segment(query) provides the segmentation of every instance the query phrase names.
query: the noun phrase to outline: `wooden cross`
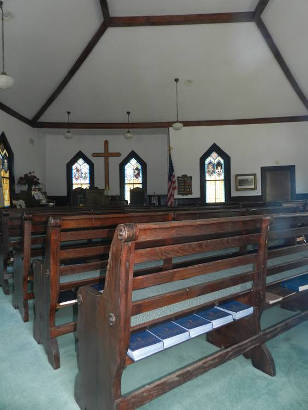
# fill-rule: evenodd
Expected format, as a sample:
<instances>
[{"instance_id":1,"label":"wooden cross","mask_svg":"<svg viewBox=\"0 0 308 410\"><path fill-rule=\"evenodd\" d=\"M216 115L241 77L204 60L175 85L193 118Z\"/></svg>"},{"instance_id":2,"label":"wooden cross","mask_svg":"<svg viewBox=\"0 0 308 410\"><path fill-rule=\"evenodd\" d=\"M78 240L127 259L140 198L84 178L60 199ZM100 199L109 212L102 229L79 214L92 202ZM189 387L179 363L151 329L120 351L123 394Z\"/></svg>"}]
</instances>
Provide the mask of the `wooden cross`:
<instances>
[{"instance_id":1,"label":"wooden cross","mask_svg":"<svg viewBox=\"0 0 308 410\"><path fill-rule=\"evenodd\" d=\"M109 152L108 147L109 149L109 144L108 140L105 140L104 143L104 152L102 153L94 153L93 152L92 157L102 157L104 158L105 174L105 190L109 190L110 186L109 185L109 158L112 157L117 157L121 156L121 153L117 152Z\"/></svg>"}]
</instances>

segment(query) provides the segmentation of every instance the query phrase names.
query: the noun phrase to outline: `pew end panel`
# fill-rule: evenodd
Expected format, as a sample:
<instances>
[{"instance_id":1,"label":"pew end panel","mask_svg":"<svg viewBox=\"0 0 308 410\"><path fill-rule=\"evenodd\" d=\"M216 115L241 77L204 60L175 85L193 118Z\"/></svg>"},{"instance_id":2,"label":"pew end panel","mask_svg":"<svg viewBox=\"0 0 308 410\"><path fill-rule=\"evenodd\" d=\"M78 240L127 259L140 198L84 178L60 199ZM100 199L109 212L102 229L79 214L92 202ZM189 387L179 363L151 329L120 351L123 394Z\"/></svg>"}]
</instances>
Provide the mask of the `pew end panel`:
<instances>
[{"instance_id":1,"label":"pew end panel","mask_svg":"<svg viewBox=\"0 0 308 410\"><path fill-rule=\"evenodd\" d=\"M93 410L126 409L133 409L145 403L237 355L244 354L251 358L254 366L271 375L275 374L274 362L260 335L260 316L264 305L265 281L266 241L269 221L268 217L242 217L166 223L121 225L116 229L110 252L104 291L100 293L91 287L81 287L78 292L79 310L77 327L78 347L78 366L79 370L75 386L75 397L81 409ZM124 368L134 362L126 355L131 333L138 330L149 329L156 324L177 318L220 303L231 298L253 306L254 310L250 316L213 330L207 334L210 341L224 348L223 349L156 381L125 395L121 395L121 379ZM139 263L193 255L206 251L221 250L242 246L245 242L258 247L248 255L234 255L214 261L199 263L192 259L184 267L153 271L140 276L134 268ZM199 301L191 306L183 306L177 311L171 311L174 306L217 291L228 289L247 282L251 284L248 291L231 290L229 294L206 301ZM155 295L151 294L140 299L133 298L133 292L143 291L162 284L166 285L178 282L182 285L173 290ZM227 270L231 267L247 267L248 264L253 266L239 273L215 279L206 280L209 274ZM168 307L161 317L147 317L142 323L134 322L135 317ZM188 286L185 281L197 277L202 277L202 282Z\"/></svg>"},{"instance_id":2,"label":"pew end panel","mask_svg":"<svg viewBox=\"0 0 308 410\"><path fill-rule=\"evenodd\" d=\"M55 369L60 368L60 355L57 340L51 336L51 326L55 329L55 317L57 296L59 292L59 281L51 282L51 277L59 277L59 271L58 266L55 262L59 252L59 220L55 218L51 218L48 230L48 250L45 261L37 260L33 261L32 265L34 277L33 284L33 289L35 297L34 311L33 332L34 339L39 343L43 345L49 361Z\"/></svg>"},{"instance_id":3,"label":"pew end panel","mask_svg":"<svg viewBox=\"0 0 308 410\"><path fill-rule=\"evenodd\" d=\"M23 222L23 245L19 252L16 253L14 264L13 283L14 287L12 297L12 303L15 308L18 309L24 322L27 322L29 319L29 310L28 301L33 295L33 291L31 295L28 289L28 280L30 271L31 261L31 242L32 220L32 215L24 215Z\"/></svg>"},{"instance_id":4,"label":"pew end panel","mask_svg":"<svg viewBox=\"0 0 308 410\"><path fill-rule=\"evenodd\" d=\"M121 375L126 363L126 354L127 342L129 338L130 326L128 325L130 317L130 311L126 309L129 301L122 298L110 298L106 297L90 287L81 287L78 294L79 306L78 320L83 323L82 334L77 327L77 331L79 366L87 368L90 374L95 369L97 379L93 384L93 379L80 375L76 379L76 387L75 385L76 398L81 408L96 408L98 402L104 402L104 408L109 409L113 408L115 397L120 397L121 387ZM117 271L122 271L122 275L117 277L108 284L108 292L112 293L118 286L128 296L132 282L126 280L125 272L134 266L127 266L127 261L120 257L122 249L125 253L130 252L130 244L118 242L112 244L112 254L109 260L109 266ZM89 341L90 345L79 342L84 336L84 331L88 333ZM95 327L91 326L94 320L101 320L103 326ZM79 310L84 307L83 300L90 300L85 309ZM79 395L85 389L89 392L86 399L83 394ZM125 312L124 317L116 312Z\"/></svg>"},{"instance_id":5,"label":"pew end panel","mask_svg":"<svg viewBox=\"0 0 308 410\"><path fill-rule=\"evenodd\" d=\"M33 214L25 213L23 217L23 241L21 251L17 253L15 260L14 275L14 280L13 303L14 307L18 309L24 322L29 321L29 300L34 299L33 284L33 272L32 263L35 258L43 258L45 254L45 250L47 233L48 218L58 213L53 210L48 212L45 210L45 212Z\"/></svg>"}]
</instances>

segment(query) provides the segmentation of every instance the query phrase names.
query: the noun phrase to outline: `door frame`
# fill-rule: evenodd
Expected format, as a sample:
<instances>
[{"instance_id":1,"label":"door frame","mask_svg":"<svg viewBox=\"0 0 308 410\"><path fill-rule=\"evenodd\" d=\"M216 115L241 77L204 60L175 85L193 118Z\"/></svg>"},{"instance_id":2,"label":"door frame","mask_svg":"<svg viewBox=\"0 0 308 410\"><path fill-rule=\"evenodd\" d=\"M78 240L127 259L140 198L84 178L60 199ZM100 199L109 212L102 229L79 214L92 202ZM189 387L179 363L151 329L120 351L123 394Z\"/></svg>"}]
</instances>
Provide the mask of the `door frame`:
<instances>
[{"instance_id":1,"label":"door frame","mask_svg":"<svg viewBox=\"0 0 308 410\"><path fill-rule=\"evenodd\" d=\"M291 200L295 200L296 198L296 192L295 171L295 165L289 165L285 166L271 166L261 167L261 190L263 201L265 201L266 191L266 179L265 175L266 171L276 171L274 170L281 171L289 171L290 173L291 194Z\"/></svg>"}]
</instances>

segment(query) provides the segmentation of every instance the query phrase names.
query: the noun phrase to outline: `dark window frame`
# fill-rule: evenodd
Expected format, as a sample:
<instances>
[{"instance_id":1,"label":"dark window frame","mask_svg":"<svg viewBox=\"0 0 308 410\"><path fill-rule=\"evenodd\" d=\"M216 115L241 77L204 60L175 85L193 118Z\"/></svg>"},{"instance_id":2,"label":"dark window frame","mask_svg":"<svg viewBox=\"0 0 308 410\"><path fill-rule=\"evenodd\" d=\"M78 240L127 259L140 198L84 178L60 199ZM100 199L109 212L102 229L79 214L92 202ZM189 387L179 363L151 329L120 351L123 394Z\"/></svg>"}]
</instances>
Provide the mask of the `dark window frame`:
<instances>
[{"instance_id":1,"label":"dark window frame","mask_svg":"<svg viewBox=\"0 0 308 410\"><path fill-rule=\"evenodd\" d=\"M90 175L90 187L93 188L94 186L94 164L82 151L78 151L71 159L66 165L67 185L67 197L70 202L72 198L73 185L72 180L72 168L75 163L80 159L82 159L89 165Z\"/></svg>"},{"instance_id":2,"label":"dark window frame","mask_svg":"<svg viewBox=\"0 0 308 410\"><path fill-rule=\"evenodd\" d=\"M120 187L120 196L123 201L125 198L125 168L126 164L130 162L130 160L134 158L141 165L142 169L142 187L146 197L147 195L147 164L136 152L132 150L121 162L119 165Z\"/></svg>"},{"instance_id":3,"label":"dark window frame","mask_svg":"<svg viewBox=\"0 0 308 410\"><path fill-rule=\"evenodd\" d=\"M2 143L7 151L9 156L8 161L9 168L9 172L10 198L10 206L11 208L13 204L13 200L15 193L15 187L14 166L14 154L12 149L6 136L4 131L3 131L0 136L0 144Z\"/></svg>"},{"instance_id":4,"label":"dark window frame","mask_svg":"<svg viewBox=\"0 0 308 410\"><path fill-rule=\"evenodd\" d=\"M218 202L215 204L221 204L230 202L231 194L231 159L229 155L224 151L215 143L200 157L200 192L201 202L207 205L206 199L205 178L205 162L208 157L215 151L224 161L224 178L225 198L225 202ZM211 205L214 203L207 203Z\"/></svg>"}]
</instances>

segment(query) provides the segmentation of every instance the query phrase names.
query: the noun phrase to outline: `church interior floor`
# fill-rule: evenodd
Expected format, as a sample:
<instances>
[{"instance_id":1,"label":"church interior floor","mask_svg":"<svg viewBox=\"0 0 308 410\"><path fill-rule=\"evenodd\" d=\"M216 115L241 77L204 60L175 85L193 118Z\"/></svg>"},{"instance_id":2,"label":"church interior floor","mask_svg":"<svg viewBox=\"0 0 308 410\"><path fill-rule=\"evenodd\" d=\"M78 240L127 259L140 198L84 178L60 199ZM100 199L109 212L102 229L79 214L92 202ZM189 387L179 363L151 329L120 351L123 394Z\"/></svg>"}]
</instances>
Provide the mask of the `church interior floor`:
<instances>
[{"instance_id":1,"label":"church interior floor","mask_svg":"<svg viewBox=\"0 0 308 410\"><path fill-rule=\"evenodd\" d=\"M145 405L143 409L193 410L197 409L220 410L290 410L308 410L308 392L307 388L308 372L308 325L307 321L267 343L276 363L277 375L272 378L255 369L248 360L241 356L191 381ZM59 338L61 357L61 369L54 371L49 364L43 348L36 343L32 337L32 321L23 324L19 315L10 304L10 296L4 296L1 289L0 294L0 410L79 410L74 400L74 381L77 370L74 336L70 334ZM217 349L204 341L204 335L127 367L122 380L123 393L129 391L145 383L197 359ZM263 326L267 326L292 314L275 307L263 313ZM63 309L61 320L69 320L70 309Z\"/></svg>"}]
</instances>

